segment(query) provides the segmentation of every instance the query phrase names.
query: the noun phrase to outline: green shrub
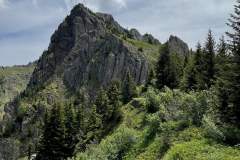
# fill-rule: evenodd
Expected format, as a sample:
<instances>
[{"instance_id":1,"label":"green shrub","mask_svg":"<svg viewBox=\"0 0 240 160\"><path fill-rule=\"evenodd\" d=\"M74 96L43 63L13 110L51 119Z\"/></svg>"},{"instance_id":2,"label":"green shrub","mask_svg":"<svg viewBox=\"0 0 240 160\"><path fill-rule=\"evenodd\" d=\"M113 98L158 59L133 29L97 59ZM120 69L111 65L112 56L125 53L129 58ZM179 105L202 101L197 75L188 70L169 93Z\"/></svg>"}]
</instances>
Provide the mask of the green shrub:
<instances>
[{"instance_id":1,"label":"green shrub","mask_svg":"<svg viewBox=\"0 0 240 160\"><path fill-rule=\"evenodd\" d=\"M129 149L136 141L137 139L136 134L134 130L123 127L121 127L113 134L107 137L97 146L90 146L90 149L85 153L80 153L78 159L83 160L111 160L122 159Z\"/></svg>"},{"instance_id":2,"label":"green shrub","mask_svg":"<svg viewBox=\"0 0 240 160\"><path fill-rule=\"evenodd\" d=\"M216 125L215 120L214 121L211 117L207 116L204 116L203 121L203 125L205 136L205 137L213 139L219 142L223 142L225 140L225 136L224 134L219 127L219 126Z\"/></svg>"},{"instance_id":3,"label":"green shrub","mask_svg":"<svg viewBox=\"0 0 240 160\"><path fill-rule=\"evenodd\" d=\"M190 141L193 139L201 140L203 137L203 133L202 128L193 127L189 126L191 127L187 128L179 133L177 133L175 137L173 139L174 142L177 143L175 142L180 143Z\"/></svg>"},{"instance_id":4,"label":"green shrub","mask_svg":"<svg viewBox=\"0 0 240 160\"><path fill-rule=\"evenodd\" d=\"M240 143L240 129L235 126L227 124L225 124L221 126L221 129L225 137L225 138L224 142L231 145L239 145Z\"/></svg>"},{"instance_id":5,"label":"green shrub","mask_svg":"<svg viewBox=\"0 0 240 160\"><path fill-rule=\"evenodd\" d=\"M179 90L171 90L167 88L165 88L163 92L160 92L151 88L149 88L147 92L143 95L146 97L148 103L147 104L147 109L148 113L153 113L157 112L161 113L161 119L166 121L173 120L185 120L190 122L195 125L200 126L202 121L203 116L206 112L208 110L209 102L210 102L209 97L211 98L211 92L204 91L200 92L194 92L188 93L182 92Z\"/></svg>"},{"instance_id":6,"label":"green shrub","mask_svg":"<svg viewBox=\"0 0 240 160\"><path fill-rule=\"evenodd\" d=\"M151 160L160 159L165 153L169 148L169 144L168 143L164 137L156 137L153 142L153 143L150 144L144 151L145 152L143 152L138 155L137 155L135 159L138 160Z\"/></svg>"},{"instance_id":7,"label":"green shrub","mask_svg":"<svg viewBox=\"0 0 240 160\"><path fill-rule=\"evenodd\" d=\"M139 47L138 50L139 52L143 52L143 48L141 47Z\"/></svg>"},{"instance_id":8,"label":"green shrub","mask_svg":"<svg viewBox=\"0 0 240 160\"><path fill-rule=\"evenodd\" d=\"M160 100L160 98L152 88L150 88L149 87L148 92L146 92L145 96L147 100L147 103L146 108L148 113L154 113L158 111L161 103Z\"/></svg>"},{"instance_id":9,"label":"green shrub","mask_svg":"<svg viewBox=\"0 0 240 160\"><path fill-rule=\"evenodd\" d=\"M239 150L234 148L221 146L222 145L212 145L208 144L205 140L191 140L193 141L178 144L174 145L167 153L164 157L163 160L239 160L240 158L240 154Z\"/></svg>"}]
</instances>

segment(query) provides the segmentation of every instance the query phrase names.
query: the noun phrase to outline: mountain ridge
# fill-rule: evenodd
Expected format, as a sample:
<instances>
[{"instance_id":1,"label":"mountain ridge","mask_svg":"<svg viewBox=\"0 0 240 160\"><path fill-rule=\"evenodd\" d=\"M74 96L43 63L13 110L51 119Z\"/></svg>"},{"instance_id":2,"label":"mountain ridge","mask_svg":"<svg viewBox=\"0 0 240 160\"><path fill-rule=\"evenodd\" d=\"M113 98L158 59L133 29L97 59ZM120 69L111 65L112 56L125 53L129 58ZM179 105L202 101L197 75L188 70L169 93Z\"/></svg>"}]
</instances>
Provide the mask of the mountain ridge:
<instances>
[{"instance_id":1,"label":"mountain ridge","mask_svg":"<svg viewBox=\"0 0 240 160\"><path fill-rule=\"evenodd\" d=\"M62 22L52 36L48 49L43 54L38 61L25 91L18 97L9 104L5 106L5 113L3 122L1 124L1 129L4 136L10 139L5 144L5 148L9 148L10 153L12 148L7 146L15 145L21 149L15 156L24 155L27 151L27 146L31 143L37 143L39 139L39 134L41 131L41 125L43 121L44 113L53 105L54 101L64 101L67 99L76 99L79 92L92 99L96 94L96 90L102 87L107 87L113 81L119 81L124 82L129 72L135 82L139 85L143 85L147 82L149 73L157 59L162 44L151 35L147 34L137 38L130 34L130 32L122 27L115 21L111 15L100 13L94 13L80 3L73 8L70 15ZM19 147L16 142L11 139L25 139ZM185 52L186 44L177 48L183 50L181 54ZM5 149L0 147L0 153ZM33 130L29 136L29 130ZM5 141L9 139L2 139Z\"/></svg>"}]
</instances>

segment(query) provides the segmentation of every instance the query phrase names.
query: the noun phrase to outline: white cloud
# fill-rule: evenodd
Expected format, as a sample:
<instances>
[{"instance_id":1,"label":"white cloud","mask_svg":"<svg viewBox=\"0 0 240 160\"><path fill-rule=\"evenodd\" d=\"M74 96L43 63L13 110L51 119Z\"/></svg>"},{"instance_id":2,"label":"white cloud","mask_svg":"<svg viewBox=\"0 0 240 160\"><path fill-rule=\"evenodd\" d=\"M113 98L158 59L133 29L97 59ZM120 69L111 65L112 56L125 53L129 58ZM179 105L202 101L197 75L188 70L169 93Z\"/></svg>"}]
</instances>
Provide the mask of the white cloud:
<instances>
[{"instance_id":1,"label":"white cloud","mask_svg":"<svg viewBox=\"0 0 240 160\"><path fill-rule=\"evenodd\" d=\"M33 5L36 7L38 7L38 0L32 0Z\"/></svg>"},{"instance_id":2,"label":"white cloud","mask_svg":"<svg viewBox=\"0 0 240 160\"><path fill-rule=\"evenodd\" d=\"M103 12L112 14L117 21L124 27L128 28L133 27L137 28L142 33L148 32L159 38L161 42L165 42L168 38L170 34L175 34L187 42L192 47L194 47L197 41L205 41L207 31L210 27L218 38L220 36L228 29L225 23L231 12L233 12L233 5L237 1L233 0L166 0L83 0L0 0L0 56L0 65L24 64L40 56L44 48L47 48L51 36L54 31L75 4L79 3L83 3L95 12ZM14 62L11 57L16 57Z\"/></svg>"},{"instance_id":3,"label":"white cloud","mask_svg":"<svg viewBox=\"0 0 240 160\"><path fill-rule=\"evenodd\" d=\"M2 8L6 8L7 6L7 0L0 0L0 10Z\"/></svg>"},{"instance_id":4,"label":"white cloud","mask_svg":"<svg viewBox=\"0 0 240 160\"><path fill-rule=\"evenodd\" d=\"M126 7L126 1L124 0L112 0L114 1L118 4L119 4L121 8Z\"/></svg>"},{"instance_id":5,"label":"white cloud","mask_svg":"<svg viewBox=\"0 0 240 160\"><path fill-rule=\"evenodd\" d=\"M93 10L96 11L105 11L110 9L115 10L117 9L118 10L126 7L127 5L126 1L124 0L64 0L66 6L68 11L70 11L73 6L79 3L81 3Z\"/></svg>"}]
</instances>

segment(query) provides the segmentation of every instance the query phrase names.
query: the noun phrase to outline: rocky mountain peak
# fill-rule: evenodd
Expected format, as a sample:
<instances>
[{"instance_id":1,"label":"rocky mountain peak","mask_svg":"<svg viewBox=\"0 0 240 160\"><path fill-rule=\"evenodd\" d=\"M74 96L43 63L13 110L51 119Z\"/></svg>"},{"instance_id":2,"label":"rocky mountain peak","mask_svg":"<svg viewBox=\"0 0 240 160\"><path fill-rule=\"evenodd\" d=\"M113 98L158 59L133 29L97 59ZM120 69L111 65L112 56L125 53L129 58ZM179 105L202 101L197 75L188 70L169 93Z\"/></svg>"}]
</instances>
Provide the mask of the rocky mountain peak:
<instances>
[{"instance_id":1,"label":"rocky mountain peak","mask_svg":"<svg viewBox=\"0 0 240 160\"><path fill-rule=\"evenodd\" d=\"M137 29L133 28L132 30L131 28L129 32L132 38L138 40L143 40L143 37L142 36Z\"/></svg>"},{"instance_id":2,"label":"rocky mountain peak","mask_svg":"<svg viewBox=\"0 0 240 160\"><path fill-rule=\"evenodd\" d=\"M88 88L92 88L107 84L114 79L120 80L124 79L127 71L130 71L137 83L144 83L147 77L147 61L141 53L134 53L136 50L130 50L130 47L121 40L120 36L127 31L116 22L111 15L102 13L94 13L81 4L79 4L73 8L70 15L60 25L53 35L48 50L44 52L42 56L39 60L36 68L29 83L29 88L42 85L54 77L63 77L64 84L68 87L78 89L84 86Z\"/></svg>"},{"instance_id":3,"label":"rocky mountain peak","mask_svg":"<svg viewBox=\"0 0 240 160\"><path fill-rule=\"evenodd\" d=\"M168 46L171 53L176 53L182 56L187 56L187 55L189 52L189 48L187 44L188 43L186 43L182 40L176 36L171 35L167 43L168 43Z\"/></svg>"},{"instance_id":4,"label":"rocky mountain peak","mask_svg":"<svg viewBox=\"0 0 240 160\"><path fill-rule=\"evenodd\" d=\"M152 44L157 45L161 44L158 39L156 39L153 35L146 33L147 34L144 34L142 39L144 40L142 41Z\"/></svg>"}]
</instances>

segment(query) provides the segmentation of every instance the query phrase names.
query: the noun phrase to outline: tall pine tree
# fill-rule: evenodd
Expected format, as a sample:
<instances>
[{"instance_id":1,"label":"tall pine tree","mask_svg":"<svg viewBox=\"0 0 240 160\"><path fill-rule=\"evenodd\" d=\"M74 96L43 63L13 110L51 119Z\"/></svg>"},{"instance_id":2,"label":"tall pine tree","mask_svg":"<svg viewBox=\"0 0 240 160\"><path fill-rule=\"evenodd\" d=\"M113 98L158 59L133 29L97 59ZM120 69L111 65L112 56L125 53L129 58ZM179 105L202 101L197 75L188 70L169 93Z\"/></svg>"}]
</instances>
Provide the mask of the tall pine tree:
<instances>
[{"instance_id":1,"label":"tall pine tree","mask_svg":"<svg viewBox=\"0 0 240 160\"><path fill-rule=\"evenodd\" d=\"M213 83L214 83L215 77L215 41L211 30L209 30L206 42L205 43L204 51L205 59L205 73L204 80L207 88L206 89L210 88Z\"/></svg>"},{"instance_id":2,"label":"tall pine tree","mask_svg":"<svg viewBox=\"0 0 240 160\"><path fill-rule=\"evenodd\" d=\"M107 95L109 100L109 104L111 107L113 111L113 113L112 114L118 110L120 106L121 95L120 88L120 83L117 81L115 81L111 83L109 89L108 87Z\"/></svg>"},{"instance_id":3,"label":"tall pine tree","mask_svg":"<svg viewBox=\"0 0 240 160\"><path fill-rule=\"evenodd\" d=\"M78 129L78 123L75 115L73 109L74 108L73 105L69 104L65 105L65 111L64 118L65 116L64 123L65 131L64 136L65 140L64 144L64 148L65 152L64 157L65 158L73 157L75 149L75 147L79 140L78 139L77 135L79 130Z\"/></svg>"},{"instance_id":4,"label":"tall pine tree","mask_svg":"<svg viewBox=\"0 0 240 160\"><path fill-rule=\"evenodd\" d=\"M61 109L62 105L60 104L55 104L52 108L49 115L46 113L44 129L43 130L43 136L42 136L38 150L38 153L36 159L39 160L51 159L52 160L63 160L65 156L64 149L63 145L64 145L65 140L64 135L64 129L62 113Z\"/></svg>"},{"instance_id":5,"label":"tall pine tree","mask_svg":"<svg viewBox=\"0 0 240 160\"><path fill-rule=\"evenodd\" d=\"M125 104L132 100L132 98L134 98L137 94L136 85L129 71L127 73L126 79L124 83L122 93L123 103Z\"/></svg>"},{"instance_id":6,"label":"tall pine tree","mask_svg":"<svg viewBox=\"0 0 240 160\"><path fill-rule=\"evenodd\" d=\"M197 83L194 85L193 89L200 90L206 89L206 85L204 75L205 71L204 66L205 61L201 45L199 42L197 45L196 55L195 53L194 58L194 67L196 74L196 78L195 78Z\"/></svg>"},{"instance_id":7,"label":"tall pine tree","mask_svg":"<svg viewBox=\"0 0 240 160\"><path fill-rule=\"evenodd\" d=\"M228 67L228 65L227 65L230 59L229 60L228 51L228 46L225 40L224 36L222 36L219 41L219 44L217 46L216 64L216 77L218 77L222 74L220 73L225 71Z\"/></svg>"},{"instance_id":8,"label":"tall pine tree","mask_svg":"<svg viewBox=\"0 0 240 160\"><path fill-rule=\"evenodd\" d=\"M114 109L112 105L110 105L110 101L108 96L105 90L102 89L104 88L100 88L100 89L97 96L95 103L97 113L102 116L102 122L103 126L106 126L108 122L108 121L111 117Z\"/></svg>"},{"instance_id":9,"label":"tall pine tree","mask_svg":"<svg viewBox=\"0 0 240 160\"><path fill-rule=\"evenodd\" d=\"M220 86L219 93L219 99L223 101L220 104L220 111L222 120L226 122L236 126L240 129L240 75L240 1L238 0L236 5L235 6L235 11L231 16L229 19L228 26L232 27L232 32L227 32L227 34L230 39L230 44L229 44L231 52L231 56L230 69L224 72L222 77L221 80L221 84L223 87Z\"/></svg>"},{"instance_id":10,"label":"tall pine tree","mask_svg":"<svg viewBox=\"0 0 240 160\"><path fill-rule=\"evenodd\" d=\"M194 57L189 57L188 60L188 62L186 62L186 65L184 69L183 79L181 83L181 88L186 91L190 91L196 88L197 83L196 76L196 71Z\"/></svg>"},{"instance_id":11,"label":"tall pine tree","mask_svg":"<svg viewBox=\"0 0 240 160\"><path fill-rule=\"evenodd\" d=\"M160 89L161 89L165 86L166 86L173 89L174 87L175 89L178 85L177 71L175 62L173 62L171 58L170 53L168 46L168 44L166 43L161 50L161 53L158 60L156 68L156 75L157 79L156 86Z\"/></svg>"}]
</instances>

